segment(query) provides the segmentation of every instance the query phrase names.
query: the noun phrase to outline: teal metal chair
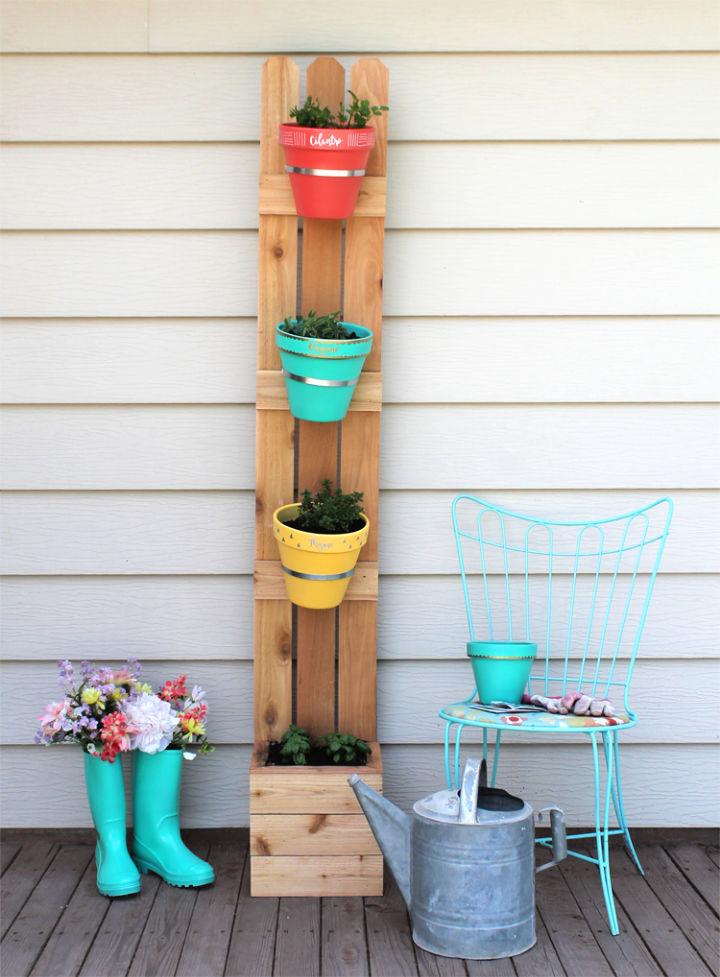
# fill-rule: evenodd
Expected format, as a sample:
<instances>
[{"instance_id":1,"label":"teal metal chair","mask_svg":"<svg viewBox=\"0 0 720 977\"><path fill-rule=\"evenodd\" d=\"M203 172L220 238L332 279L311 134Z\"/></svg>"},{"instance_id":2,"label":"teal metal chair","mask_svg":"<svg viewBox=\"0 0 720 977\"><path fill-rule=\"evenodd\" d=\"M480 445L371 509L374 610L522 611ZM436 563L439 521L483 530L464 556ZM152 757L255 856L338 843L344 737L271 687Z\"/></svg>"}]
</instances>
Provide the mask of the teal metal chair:
<instances>
[{"instance_id":1,"label":"teal metal chair","mask_svg":"<svg viewBox=\"0 0 720 977\"><path fill-rule=\"evenodd\" d=\"M460 495L452 502L452 517L471 641L532 641L539 647L528 684L528 692L556 696L578 690L612 700L618 714L612 719L542 713L520 714L514 717L482 712L476 688L467 699L445 706L439 713L445 724L445 764L448 787L458 787L462 734L467 727L483 731L483 757L487 759L489 731L494 731L492 783L496 780L503 733L509 730L565 736L583 734L590 740L594 769L594 832L569 834L568 839L594 839L596 855L570 849L568 854L597 864L612 934L620 933L611 885L608 836L623 835L627 849L640 873L644 874L628 828L623 805L620 765L619 733L638 723L629 701L630 684L652 592L672 516L672 502L668 497L621 516L587 521L555 521L509 511L470 495ZM475 612L483 622L482 632L476 635ZM610 827L610 802L618 825ZM549 847L550 838L540 838L537 843ZM600 755L607 773L602 777Z\"/></svg>"}]
</instances>

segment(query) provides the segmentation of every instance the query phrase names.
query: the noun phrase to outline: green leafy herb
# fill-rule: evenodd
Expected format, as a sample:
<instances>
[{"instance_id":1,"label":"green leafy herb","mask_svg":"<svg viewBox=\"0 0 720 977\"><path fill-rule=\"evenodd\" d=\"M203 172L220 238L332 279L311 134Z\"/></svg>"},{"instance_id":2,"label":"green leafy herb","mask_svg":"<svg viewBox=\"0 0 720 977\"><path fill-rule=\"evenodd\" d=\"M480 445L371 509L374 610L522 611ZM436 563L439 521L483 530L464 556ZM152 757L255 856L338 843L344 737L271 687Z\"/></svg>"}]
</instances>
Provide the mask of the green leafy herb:
<instances>
[{"instance_id":1,"label":"green leafy herb","mask_svg":"<svg viewBox=\"0 0 720 977\"><path fill-rule=\"evenodd\" d=\"M322 316L316 314L315 310L310 310L306 316L300 315L294 319L286 318L282 325L282 331L291 335L300 337L333 340L342 340L359 338L355 332L348 330L341 320L343 315L340 311Z\"/></svg>"},{"instance_id":2,"label":"green leafy herb","mask_svg":"<svg viewBox=\"0 0 720 977\"><path fill-rule=\"evenodd\" d=\"M290 117L295 119L299 126L313 128L366 128L371 117L380 116L384 112L389 110L389 106L383 105L373 105L366 99L360 100L356 94L348 90L351 100L347 107L341 102L336 115L329 106L321 106L318 99L308 96L302 106L294 106L290 111Z\"/></svg>"},{"instance_id":3,"label":"green leafy herb","mask_svg":"<svg viewBox=\"0 0 720 977\"><path fill-rule=\"evenodd\" d=\"M329 759L336 764L350 764L357 763L371 754L371 749L367 742L351 734L342 734L337 732L328 734L320 741Z\"/></svg>"},{"instance_id":4,"label":"green leafy herb","mask_svg":"<svg viewBox=\"0 0 720 977\"><path fill-rule=\"evenodd\" d=\"M281 738L281 754L290 760L296 765L306 765L311 748L311 744L308 731L293 724L291 724Z\"/></svg>"},{"instance_id":5,"label":"green leafy herb","mask_svg":"<svg viewBox=\"0 0 720 977\"><path fill-rule=\"evenodd\" d=\"M292 522L293 526L301 531L315 533L338 534L354 531L363 527L361 502L364 493L356 492L345 494L338 487L333 492L330 480L325 479L321 490L313 496L307 488L302 494L301 503L297 516Z\"/></svg>"}]
</instances>

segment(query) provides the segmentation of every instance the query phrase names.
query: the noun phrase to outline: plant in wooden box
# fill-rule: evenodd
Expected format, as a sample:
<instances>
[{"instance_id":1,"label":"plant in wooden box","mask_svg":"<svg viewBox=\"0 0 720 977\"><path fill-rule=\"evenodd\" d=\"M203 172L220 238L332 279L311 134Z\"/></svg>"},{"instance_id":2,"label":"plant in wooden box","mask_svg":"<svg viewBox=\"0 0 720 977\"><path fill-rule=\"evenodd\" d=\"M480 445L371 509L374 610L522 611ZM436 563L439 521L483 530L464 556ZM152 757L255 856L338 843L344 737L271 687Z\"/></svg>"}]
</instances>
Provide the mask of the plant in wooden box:
<instances>
[{"instance_id":1,"label":"plant in wooden box","mask_svg":"<svg viewBox=\"0 0 720 977\"><path fill-rule=\"evenodd\" d=\"M307 316L286 319L276 327L275 340L279 349L290 411L296 418L316 422L337 422L345 417L366 358L372 347L373 333L367 328L342 321L342 313L338 311L327 315L317 315L312 309Z\"/></svg>"},{"instance_id":2,"label":"plant in wooden box","mask_svg":"<svg viewBox=\"0 0 720 977\"><path fill-rule=\"evenodd\" d=\"M336 607L342 602L362 548L369 535L369 520L361 510L362 492L344 494L339 487L333 491L330 480L325 480L320 491L313 496L307 489L302 493L302 501L281 506L273 513L273 528L279 551L288 597L296 605L312 609L326 609Z\"/></svg>"},{"instance_id":3,"label":"plant in wooden box","mask_svg":"<svg viewBox=\"0 0 720 977\"><path fill-rule=\"evenodd\" d=\"M351 101L347 108L341 103L336 115L329 106L322 107L318 100L309 96L303 105L292 107L289 116L297 121L280 125L279 139L285 153L286 164L299 216L332 219L343 219L351 216L355 206L368 158L375 143L375 130L368 125L370 118L388 110L388 105L374 105L349 91Z\"/></svg>"},{"instance_id":4,"label":"plant in wooden box","mask_svg":"<svg viewBox=\"0 0 720 977\"><path fill-rule=\"evenodd\" d=\"M382 894L383 864L379 849L347 780L355 772L378 790L382 790L382 766L379 747L349 734L334 732L312 742L306 730L291 725L278 742L273 742L256 751L250 768L250 839L253 895L312 895L316 896L377 895Z\"/></svg>"}]
</instances>

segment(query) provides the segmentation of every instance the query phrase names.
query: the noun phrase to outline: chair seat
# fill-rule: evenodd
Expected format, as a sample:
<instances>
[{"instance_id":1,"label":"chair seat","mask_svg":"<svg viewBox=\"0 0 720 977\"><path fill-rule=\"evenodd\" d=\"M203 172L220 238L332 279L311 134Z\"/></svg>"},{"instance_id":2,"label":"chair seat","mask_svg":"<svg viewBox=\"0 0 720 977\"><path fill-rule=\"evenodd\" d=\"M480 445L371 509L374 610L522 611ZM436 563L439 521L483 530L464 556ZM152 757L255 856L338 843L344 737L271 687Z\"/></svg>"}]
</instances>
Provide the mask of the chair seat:
<instances>
[{"instance_id":1,"label":"chair seat","mask_svg":"<svg viewBox=\"0 0 720 977\"><path fill-rule=\"evenodd\" d=\"M612 717L601 717L555 714L547 712L523 712L498 714L484 710L481 704L467 701L461 701L444 707L440 712L440 716L447 721L501 730L509 728L521 728L527 732L541 732L545 733L560 732L568 733L577 732L587 732L608 728L616 729L636 725L636 716L619 713Z\"/></svg>"}]
</instances>

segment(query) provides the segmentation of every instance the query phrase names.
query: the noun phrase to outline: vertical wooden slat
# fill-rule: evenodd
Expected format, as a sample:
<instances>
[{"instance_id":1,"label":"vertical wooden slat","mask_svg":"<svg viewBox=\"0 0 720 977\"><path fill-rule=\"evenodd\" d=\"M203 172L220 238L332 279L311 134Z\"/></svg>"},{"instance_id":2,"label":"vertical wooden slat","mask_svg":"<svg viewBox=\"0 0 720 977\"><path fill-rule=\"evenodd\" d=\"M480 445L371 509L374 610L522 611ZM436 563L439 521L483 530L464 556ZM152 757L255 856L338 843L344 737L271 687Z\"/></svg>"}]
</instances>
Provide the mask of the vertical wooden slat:
<instances>
[{"instance_id":1,"label":"vertical wooden slat","mask_svg":"<svg viewBox=\"0 0 720 977\"><path fill-rule=\"evenodd\" d=\"M336 614L334 610L320 611L298 608L296 628L297 681L296 698L297 723L317 736L335 729L335 628ZM314 310L322 315L341 308L342 222L307 218L303 221L302 248L301 308L304 313ZM338 424L321 424L299 421L298 486L301 491L306 488L316 492L325 478L335 481L337 468ZM321 104L335 106L342 100L345 86L345 73L341 64L332 57L319 57L309 66L307 74L307 93L318 98Z\"/></svg>"},{"instance_id":2,"label":"vertical wooden slat","mask_svg":"<svg viewBox=\"0 0 720 977\"><path fill-rule=\"evenodd\" d=\"M256 600L255 605L255 739L260 743L277 737L292 719L291 605L287 602ZM297 297L297 219L289 216L261 215L259 221L258 370L278 369L279 361L272 331L279 320L295 309ZM256 418L256 558L269 559L276 556L271 519L274 508L292 498L294 475L294 422L289 412L257 410ZM260 160L260 176L285 172L283 154L277 138L278 125L289 118L289 109L299 101L300 83L299 68L287 57L273 57L263 65Z\"/></svg>"},{"instance_id":3,"label":"vertical wooden slat","mask_svg":"<svg viewBox=\"0 0 720 977\"><path fill-rule=\"evenodd\" d=\"M339 613L338 682L339 728L371 740L376 737L376 649L377 603L372 601L344 602ZM374 334L373 350L365 365L367 371L380 371L381 349L384 219L375 217L353 217L347 221L345 249L345 282L344 311L347 318L371 328ZM344 491L361 490L364 494L364 508L371 522L370 537L361 554L360 560L376 560L377 554L378 521L380 412L350 412L343 423L341 442L341 482ZM361 59L352 68L350 88L361 98L367 98L374 104L388 104L388 70L377 59ZM372 120L378 135L366 171L368 175L385 176L387 159L387 115Z\"/></svg>"}]
</instances>

